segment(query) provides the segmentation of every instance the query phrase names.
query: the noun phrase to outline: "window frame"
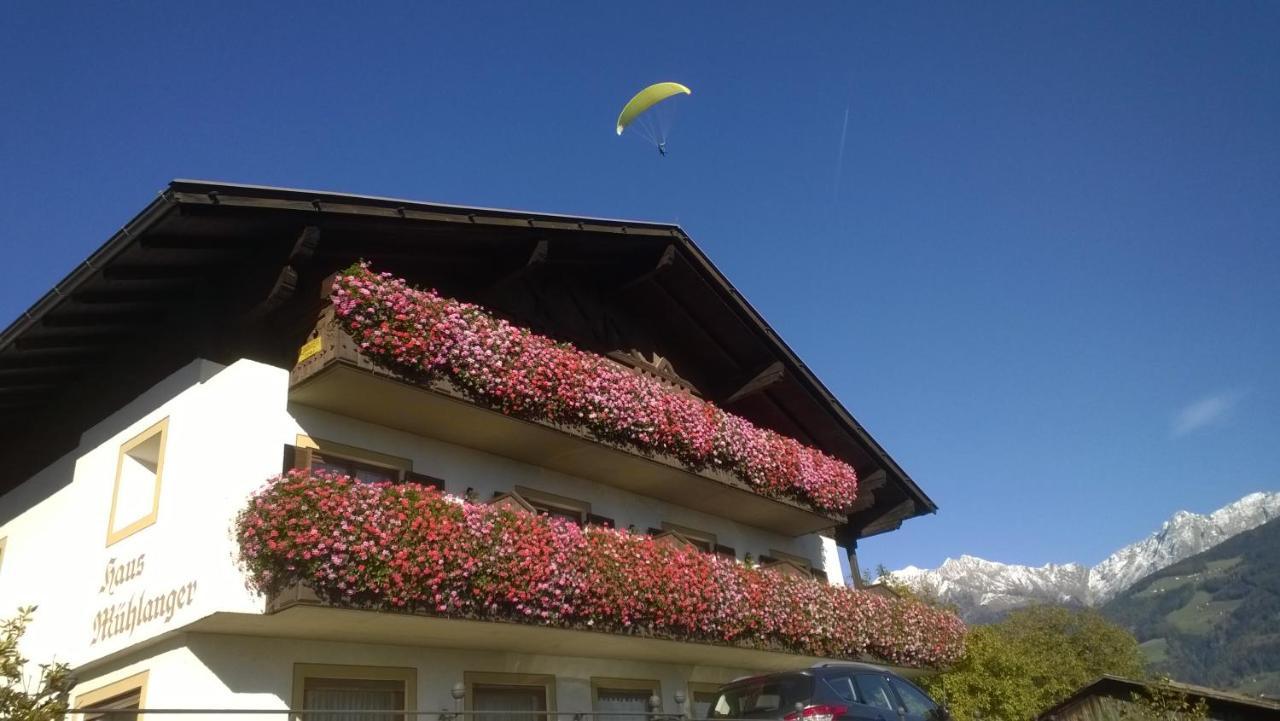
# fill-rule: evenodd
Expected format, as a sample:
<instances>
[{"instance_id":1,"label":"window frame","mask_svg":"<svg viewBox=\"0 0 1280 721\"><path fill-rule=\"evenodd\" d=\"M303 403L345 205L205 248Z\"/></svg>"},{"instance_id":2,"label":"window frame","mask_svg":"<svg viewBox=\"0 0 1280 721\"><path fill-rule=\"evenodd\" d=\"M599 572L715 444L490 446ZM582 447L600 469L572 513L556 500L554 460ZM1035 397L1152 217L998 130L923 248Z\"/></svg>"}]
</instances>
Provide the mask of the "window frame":
<instances>
[{"instance_id":1,"label":"window frame","mask_svg":"<svg viewBox=\"0 0 1280 721\"><path fill-rule=\"evenodd\" d=\"M396 456L297 433L295 444L286 445L285 471L292 469L311 469L316 460L334 465L347 464L357 469L362 467L374 471L392 471L394 476L393 483L413 482L434 487L442 491L446 488L442 479L414 472L412 459Z\"/></svg>"},{"instance_id":2,"label":"window frame","mask_svg":"<svg viewBox=\"0 0 1280 721\"><path fill-rule=\"evenodd\" d=\"M686 683L686 704L687 708L683 709L690 719L697 719L694 715L695 694L700 693L705 693L718 694L723 684L711 682L704 682L690 681ZM712 702L714 706L714 698Z\"/></svg>"},{"instance_id":3,"label":"window frame","mask_svg":"<svg viewBox=\"0 0 1280 721\"><path fill-rule=\"evenodd\" d=\"M81 693L76 696L72 716L82 720L90 717L82 709L92 708L96 705L105 703L136 692L138 696L138 706L140 710L146 708L146 699L149 676L149 669L134 674Z\"/></svg>"},{"instance_id":4,"label":"window frame","mask_svg":"<svg viewBox=\"0 0 1280 721\"><path fill-rule=\"evenodd\" d=\"M869 671L851 673L863 706L884 710L896 713L901 703L896 691L890 683L886 674ZM891 697L886 699L891 703L891 708L886 709L876 704L869 702L872 697L863 687L861 682L863 678L878 678Z\"/></svg>"},{"instance_id":5,"label":"window frame","mask_svg":"<svg viewBox=\"0 0 1280 721\"><path fill-rule=\"evenodd\" d=\"M938 709L938 704L926 693L914 684L907 680L894 675L886 676L888 685L894 693L899 703L908 715L917 715L923 718L928 719L932 713ZM909 690L921 696L931 707L920 713L913 712L907 704L906 696L899 686L905 686Z\"/></svg>"},{"instance_id":6,"label":"window frame","mask_svg":"<svg viewBox=\"0 0 1280 721\"><path fill-rule=\"evenodd\" d=\"M464 701L464 711L470 712L474 711L474 694L476 686L513 686L542 687L546 706L544 719L554 719L556 715L556 676L547 674L530 674L495 672L463 671L463 681L465 690ZM535 721L536 717L530 720Z\"/></svg>"},{"instance_id":7,"label":"window frame","mask_svg":"<svg viewBox=\"0 0 1280 721\"><path fill-rule=\"evenodd\" d=\"M816 567L811 559L774 548L770 548L768 556L776 560L781 560L788 561L798 566L807 571L812 572Z\"/></svg>"},{"instance_id":8,"label":"window frame","mask_svg":"<svg viewBox=\"0 0 1280 721\"><path fill-rule=\"evenodd\" d=\"M673 531L678 533L704 553L715 553L719 544L716 534L709 532L673 523L662 521L660 525L662 531Z\"/></svg>"},{"instance_id":9,"label":"window frame","mask_svg":"<svg viewBox=\"0 0 1280 721\"><path fill-rule=\"evenodd\" d=\"M299 662L293 664L293 673L290 708L296 711L304 709L306 682L308 678L319 678L358 681L401 681L404 685L404 711L417 711L417 668L410 667L307 663ZM410 721L410 714L401 714L402 721Z\"/></svg>"},{"instance_id":10,"label":"window frame","mask_svg":"<svg viewBox=\"0 0 1280 721\"><path fill-rule=\"evenodd\" d=\"M106 541L108 547L156 523L158 518L166 452L169 435L169 417L167 416L137 434L121 445L118 451L116 468L109 514ZM159 436L159 450L157 455L155 477L152 492L152 504L149 512L118 529L116 528L121 479L124 468L125 458L129 452L147 442L157 435Z\"/></svg>"},{"instance_id":11,"label":"window frame","mask_svg":"<svg viewBox=\"0 0 1280 721\"><path fill-rule=\"evenodd\" d=\"M660 713L663 705L660 680L654 679L643 679L612 677L590 677L592 712L600 715L599 704L599 693L601 689L611 689L628 691L633 690L648 690L650 695L646 699L646 713L653 713L649 710L648 699L657 696L660 702L656 713ZM636 721L643 721L642 717Z\"/></svg>"},{"instance_id":12,"label":"window frame","mask_svg":"<svg viewBox=\"0 0 1280 721\"><path fill-rule=\"evenodd\" d=\"M514 487L514 492L539 514L558 517L572 515L577 517L576 523L580 526L585 526L592 515L592 508L589 502L574 498L518 485Z\"/></svg>"}]
</instances>

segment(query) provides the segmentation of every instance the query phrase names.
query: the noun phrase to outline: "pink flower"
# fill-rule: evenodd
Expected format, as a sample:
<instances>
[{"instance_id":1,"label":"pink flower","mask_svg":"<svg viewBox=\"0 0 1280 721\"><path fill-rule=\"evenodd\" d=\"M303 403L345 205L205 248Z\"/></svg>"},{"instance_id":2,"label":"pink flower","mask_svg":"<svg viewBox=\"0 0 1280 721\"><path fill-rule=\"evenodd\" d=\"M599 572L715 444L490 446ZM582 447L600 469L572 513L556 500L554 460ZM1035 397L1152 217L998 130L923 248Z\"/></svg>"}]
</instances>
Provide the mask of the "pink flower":
<instances>
[{"instance_id":1,"label":"pink flower","mask_svg":"<svg viewBox=\"0 0 1280 721\"><path fill-rule=\"evenodd\" d=\"M750 569L731 558L663 545L647 536L468 503L417 484L362 484L340 475L295 470L274 479L251 499L236 519L241 561L254 588L270 594L303 582L332 604L367 606L458 618L502 619L517 622L777 650L833 658L878 657L892 663L913 666L944 666L958 659L963 649L965 627L954 614L907 599L887 598L810 579L787 578L771 571ZM326 549L349 549L360 561L348 564L349 557ZM260 543L263 533L277 540Z\"/></svg>"},{"instance_id":2,"label":"pink flower","mask_svg":"<svg viewBox=\"0 0 1280 721\"><path fill-rule=\"evenodd\" d=\"M674 457L691 469L718 468L731 472L757 492L772 497L791 497L827 512L840 512L852 505L857 493L857 474L849 464L714 406L710 403L599 356L517 327L476 306L438 295L435 291L412 289L403 281L359 264L337 278L330 297L342 326L372 361L421 381L444 377L478 402L513 416L576 427L610 443Z\"/></svg>"}]
</instances>

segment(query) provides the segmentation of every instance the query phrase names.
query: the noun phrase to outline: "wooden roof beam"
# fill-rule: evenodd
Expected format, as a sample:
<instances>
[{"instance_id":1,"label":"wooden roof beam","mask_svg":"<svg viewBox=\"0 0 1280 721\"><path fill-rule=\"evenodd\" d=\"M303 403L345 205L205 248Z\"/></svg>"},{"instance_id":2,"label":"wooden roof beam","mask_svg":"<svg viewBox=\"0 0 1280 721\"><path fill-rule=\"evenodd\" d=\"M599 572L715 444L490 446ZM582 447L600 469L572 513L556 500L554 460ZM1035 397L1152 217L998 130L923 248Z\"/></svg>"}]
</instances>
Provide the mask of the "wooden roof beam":
<instances>
[{"instance_id":1,"label":"wooden roof beam","mask_svg":"<svg viewBox=\"0 0 1280 721\"><path fill-rule=\"evenodd\" d=\"M785 378L785 371L781 361L774 361L745 381L737 384L737 389L721 402L725 405L732 404L742 399L762 392Z\"/></svg>"},{"instance_id":2,"label":"wooden roof beam","mask_svg":"<svg viewBox=\"0 0 1280 721\"><path fill-rule=\"evenodd\" d=\"M45 365L32 365L12 367L6 367L0 366L0 383L4 383L8 379L15 379L14 382L19 382L23 380L33 378L65 376L81 372L91 364L87 363L76 365L69 365L65 364L53 366Z\"/></svg>"},{"instance_id":3,"label":"wooden roof beam","mask_svg":"<svg viewBox=\"0 0 1280 721\"><path fill-rule=\"evenodd\" d=\"M133 333L102 333L104 334L52 335L44 335L19 339L14 343L14 347L19 350L36 350L73 349L97 348L120 344L137 334Z\"/></svg>"},{"instance_id":4,"label":"wooden roof beam","mask_svg":"<svg viewBox=\"0 0 1280 721\"><path fill-rule=\"evenodd\" d=\"M659 276L668 270L674 265L676 257L676 248L674 244L667 244L653 267L637 276L623 283L614 289L614 293L623 293Z\"/></svg>"},{"instance_id":5,"label":"wooden roof beam","mask_svg":"<svg viewBox=\"0 0 1280 721\"><path fill-rule=\"evenodd\" d=\"M488 297L500 292L504 288L525 278L532 276L545 269L548 261L549 242L545 239L540 239L535 244L531 253L523 265L518 269L503 276L483 290L480 295Z\"/></svg>"},{"instance_id":6,"label":"wooden roof beam","mask_svg":"<svg viewBox=\"0 0 1280 721\"><path fill-rule=\"evenodd\" d=\"M95 328L100 327L104 324L132 324L146 321L156 317L154 313L144 311L90 312L62 312L46 316L42 321L42 325L46 328Z\"/></svg>"},{"instance_id":7,"label":"wooden roof beam","mask_svg":"<svg viewBox=\"0 0 1280 721\"><path fill-rule=\"evenodd\" d=\"M862 527L861 536L865 537L897 529L904 520L915 515L915 502L911 499L906 499L891 507L880 512L876 518Z\"/></svg>"}]
</instances>

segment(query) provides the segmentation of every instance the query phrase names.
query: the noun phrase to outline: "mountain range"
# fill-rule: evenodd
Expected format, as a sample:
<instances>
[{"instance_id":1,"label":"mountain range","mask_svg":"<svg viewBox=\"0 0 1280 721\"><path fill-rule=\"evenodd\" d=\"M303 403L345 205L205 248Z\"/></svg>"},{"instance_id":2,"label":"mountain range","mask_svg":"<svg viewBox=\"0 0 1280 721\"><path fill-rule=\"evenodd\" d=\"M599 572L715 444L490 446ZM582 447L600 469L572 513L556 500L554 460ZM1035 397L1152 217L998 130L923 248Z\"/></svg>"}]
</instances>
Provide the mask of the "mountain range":
<instances>
[{"instance_id":1,"label":"mountain range","mask_svg":"<svg viewBox=\"0 0 1280 721\"><path fill-rule=\"evenodd\" d=\"M1280 520L1275 520L1238 534L1212 548L1146 576L1107 602L1100 610L1104 616L1134 632L1152 672L1195 684L1280 698Z\"/></svg>"},{"instance_id":2,"label":"mountain range","mask_svg":"<svg viewBox=\"0 0 1280 721\"><path fill-rule=\"evenodd\" d=\"M1101 606L1151 574L1210 549L1234 537L1280 517L1280 492L1259 492L1248 495L1216 511L1203 515L1180 510L1148 537L1118 550L1092 568L1078 563L1052 564L1036 567L1002 563L965 555L948 559L936 569L923 569L912 566L891 573L894 580L957 608L964 619L972 624L995 620L1013 608L1038 603L1048 603L1071 606Z\"/></svg>"}]
</instances>

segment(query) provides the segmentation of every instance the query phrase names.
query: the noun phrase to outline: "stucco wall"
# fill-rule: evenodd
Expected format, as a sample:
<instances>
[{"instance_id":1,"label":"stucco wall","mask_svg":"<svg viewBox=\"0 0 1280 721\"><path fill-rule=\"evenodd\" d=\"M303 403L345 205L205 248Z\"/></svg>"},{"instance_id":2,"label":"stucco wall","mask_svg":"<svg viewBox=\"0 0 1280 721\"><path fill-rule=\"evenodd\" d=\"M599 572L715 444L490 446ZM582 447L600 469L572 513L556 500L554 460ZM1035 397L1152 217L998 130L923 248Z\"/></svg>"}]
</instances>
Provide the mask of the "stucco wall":
<instances>
[{"instance_id":1,"label":"stucco wall","mask_svg":"<svg viewBox=\"0 0 1280 721\"><path fill-rule=\"evenodd\" d=\"M95 674L127 674L117 661L147 640L180 632L183 626L218 611L260 613L264 601L248 589L236 564L232 524L246 497L281 469L282 448L302 434L411 459L415 471L446 479L450 493L473 487L484 497L522 485L590 501L595 512L614 518L620 526L657 527L664 521L714 532L721 543L760 557L774 547L824 564L833 583L841 580L838 553L833 541L814 535L792 539L538 467L289 404L287 371L244 359L226 367L207 361L194 361L83 434L79 447L0 499L0 537L6 544L0 567L0 616L8 616L21 605L39 605L36 619L23 642L22 651L35 663L59 660L78 666L95 663ZM121 445L162 420L169 419L156 522L111 545L107 544L109 511ZM570 677L580 668L583 674L678 678L673 668L628 671L609 662L521 659L463 659L480 671L509 662L532 674L535 667ZM169 698L163 703L227 705L216 680L183 679L201 665L177 661L173 668L156 666L152 683L159 695L165 675L198 696L194 699ZM436 665L421 675L422 702L438 703L456 679L456 663L447 674L440 653L398 648L392 655L416 654ZM164 659L219 652L235 656L234 640L206 640L187 649L171 639L145 652ZM302 660L292 651L271 656L277 662ZM571 683L562 698L565 708L577 692ZM158 706L163 696L148 694L148 705ZM395 665L368 652L371 663ZM249 642L266 653L272 644ZM119 571L111 584L104 577L113 569ZM318 645L307 653L324 655Z\"/></svg>"},{"instance_id":2,"label":"stucco wall","mask_svg":"<svg viewBox=\"0 0 1280 721\"><path fill-rule=\"evenodd\" d=\"M147 649L90 678L83 679L73 695L84 693L145 670L149 673L146 695L147 706L158 709L289 709L293 695L294 663L404 667L416 669L418 709L427 710L458 710L451 694L454 684L463 681L464 672L490 672L555 676L555 711L584 712L592 711L591 678L598 677L660 681L664 713L681 713L673 695L680 689L690 699L689 682L718 684L749 673L742 669L559 656L522 654L201 634L187 634L171 643ZM284 721L284 716L236 716L236 718Z\"/></svg>"}]
</instances>

